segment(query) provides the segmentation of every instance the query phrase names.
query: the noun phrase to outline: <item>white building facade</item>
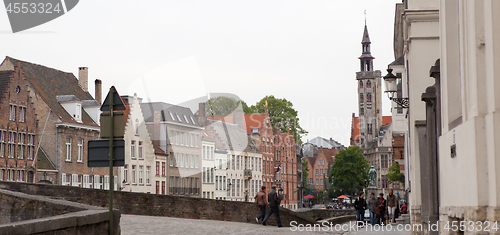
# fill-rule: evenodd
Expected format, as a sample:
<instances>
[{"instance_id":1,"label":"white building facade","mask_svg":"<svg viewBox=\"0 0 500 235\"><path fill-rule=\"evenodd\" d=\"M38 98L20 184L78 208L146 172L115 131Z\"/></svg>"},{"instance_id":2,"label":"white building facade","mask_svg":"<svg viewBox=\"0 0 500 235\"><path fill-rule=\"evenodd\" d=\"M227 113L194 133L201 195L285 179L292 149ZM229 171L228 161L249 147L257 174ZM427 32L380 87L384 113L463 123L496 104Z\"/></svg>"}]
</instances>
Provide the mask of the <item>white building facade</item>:
<instances>
[{"instance_id":1,"label":"white building facade","mask_svg":"<svg viewBox=\"0 0 500 235\"><path fill-rule=\"evenodd\" d=\"M202 137L201 139L202 145L202 173L201 171L202 177L202 198L215 199L215 175L216 171L215 164L215 141L213 140Z\"/></svg>"},{"instance_id":2,"label":"white building facade","mask_svg":"<svg viewBox=\"0 0 500 235\"><path fill-rule=\"evenodd\" d=\"M140 105L142 100L135 94L133 97L129 96L121 96L129 110L124 133L125 149L125 166L120 167L119 182L121 191L149 193L156 193L153 183L155 166L155 158L153 146L148 132L146 128Z\"/></svg>"}]
</instances>

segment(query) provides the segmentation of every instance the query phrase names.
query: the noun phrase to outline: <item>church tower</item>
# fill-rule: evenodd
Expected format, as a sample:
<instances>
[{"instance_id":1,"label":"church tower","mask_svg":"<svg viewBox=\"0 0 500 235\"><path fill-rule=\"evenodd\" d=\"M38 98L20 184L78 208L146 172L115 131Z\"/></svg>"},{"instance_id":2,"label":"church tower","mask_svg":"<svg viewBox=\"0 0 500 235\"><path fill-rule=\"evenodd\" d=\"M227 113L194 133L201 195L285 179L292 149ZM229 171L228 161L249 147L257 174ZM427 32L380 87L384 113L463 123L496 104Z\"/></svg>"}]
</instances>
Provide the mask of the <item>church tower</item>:
<instances>
[{"instance_id":1,"label":"church tower","mask_svg":"<svg viewBox=\"0 0 500 235\"><path fill-rule=\"evenodd\" d=\"M362 55L359 57L360 61L360 72L356 72L356 78L358 82L359 116L359 133L360 145L362 149L371 148L374 138L378 136L378 132L382 124L382 99L381 95L382 91L381 86L381 71L379 70L374 71L373 62L374 57L371 55L370 48L371 44L366 24L365 22L363 37L361 42L362 46Z\"/></svg>"}]
</instances>

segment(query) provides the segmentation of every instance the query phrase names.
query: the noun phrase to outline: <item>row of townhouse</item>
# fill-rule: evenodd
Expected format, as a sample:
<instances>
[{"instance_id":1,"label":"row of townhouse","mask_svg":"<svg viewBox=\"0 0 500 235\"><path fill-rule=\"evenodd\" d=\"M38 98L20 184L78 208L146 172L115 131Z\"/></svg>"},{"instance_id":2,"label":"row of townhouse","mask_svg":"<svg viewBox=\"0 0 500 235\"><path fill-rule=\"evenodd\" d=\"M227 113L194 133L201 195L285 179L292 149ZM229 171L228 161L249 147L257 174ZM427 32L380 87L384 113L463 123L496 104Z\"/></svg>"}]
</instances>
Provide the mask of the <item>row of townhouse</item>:
<instances>
[{"instance_id":1,"label":"row of townhouse","mask_svg":"<svg viewBox=\"0 0 500 235\"><path fill-rule=\"evenodd\" d=\"M229 151L227 162L228 191L229 199L253 201L256 193L260 190L261 186L266 186L267 193L271 190L271 186L275 185L283 189L284 199L281 206L291 209L295 209L299 207L300 183L302 177L298 177L298 166L301 162L300 158L297 158L297 148L293 133L283 133L277 129L273 129L267 109L264 113L250 114L244 114L240 106L232 114L225 116L215 116L205 117L203 112L200 111L200 119L208 119L208 126L212 126L217 127L217 132L222 139L227 143ZM199 110L204 110L204 104L200 104ZM230 133L233 135L228 135L224 133Z\"/></svg>"}]
</instances>

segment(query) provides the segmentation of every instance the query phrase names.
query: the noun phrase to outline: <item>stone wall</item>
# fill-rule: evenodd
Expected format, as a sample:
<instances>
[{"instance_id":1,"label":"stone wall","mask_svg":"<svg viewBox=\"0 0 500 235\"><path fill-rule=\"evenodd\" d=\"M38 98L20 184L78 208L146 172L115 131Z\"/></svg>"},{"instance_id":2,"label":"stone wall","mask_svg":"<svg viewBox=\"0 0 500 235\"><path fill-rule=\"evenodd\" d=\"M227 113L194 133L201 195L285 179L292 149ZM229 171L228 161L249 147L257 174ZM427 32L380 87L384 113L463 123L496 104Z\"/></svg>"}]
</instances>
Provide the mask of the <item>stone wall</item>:
<instances>
[{"instance_id":1,"label":"stone wall","mask_svg":"<svg viewBox=\"0 0 500 235\"><path fill-rule=\"evenodd\" d=\"M114 192L114 208L119 210L124 214L129 214L155 216L164 216L194 219L204 219L243 222L254 222L254 218L261 213L256 203L214 200L199 198L193 198L174 196L124 192ZM1 181L0 187L8 190L20 192L33 195L43 195L90 205L104 207L108 207L108 192L103 190L81 188L68 186L35 184L7 182ZM315 220L303 215L284 208L280 208L281 219L284 226L290 226L290 221L295 221L300 224L315 224ZM277 225L274 215L268 222L269 225Z\"/></svg>"},{"instance_id":2,"label":"stone wall","mask_svg":"<svg viewBox=\"0 0 500 235\"><path fill-rule=\"evenodd\" d=\"M56 200L40 196L32 195L0 189L0 235L5 234L49 234L53 235L60 234L107 234L109 229L109 211L103 208L76 203L63 200ZM120 234L120 212L114 209L113 225L114 223L114 234Z\"/></svg>"},{"instance_id":3,"label":"stone wall","mask_svg":"<svg viewBox=\"0 0 500 235\"><path fill-rule=\"evenodd\" d=\"M337 209L300 209L295 211L297 214L314 219L316 221L323 220L327 220L336 217L352 215L356 216L356 211L353 209L347 209L343 210Z\"/></svg>"}]
</instances>

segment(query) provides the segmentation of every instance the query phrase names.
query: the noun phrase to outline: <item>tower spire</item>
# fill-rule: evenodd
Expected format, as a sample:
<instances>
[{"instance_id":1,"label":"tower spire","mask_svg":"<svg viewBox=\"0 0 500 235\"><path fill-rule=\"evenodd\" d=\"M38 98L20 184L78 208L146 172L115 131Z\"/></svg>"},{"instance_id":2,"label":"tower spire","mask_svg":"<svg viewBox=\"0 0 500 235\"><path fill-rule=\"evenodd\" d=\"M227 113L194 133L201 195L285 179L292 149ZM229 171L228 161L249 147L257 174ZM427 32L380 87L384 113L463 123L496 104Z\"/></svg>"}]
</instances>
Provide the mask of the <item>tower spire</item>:
<instances>
[{"instance_id":1,"label":"tower spire","mask_svg":"<svg viewBox=\"0 0 500 235\"><path fill-rule=\"evenodd\" d=\"M366 13L365 15L365 23L363 36L361 44L362 44L362 55L359 57L361 65L361 71L373 71L373 61L374 57L371 55L370 48L371 43L368 32L366 22Z\"/></svg>"}]
</instances>

